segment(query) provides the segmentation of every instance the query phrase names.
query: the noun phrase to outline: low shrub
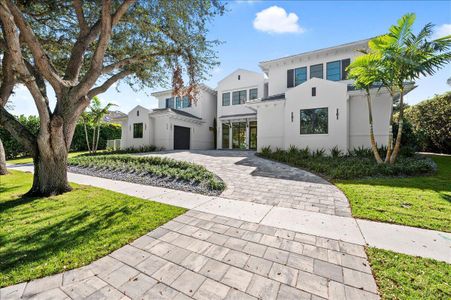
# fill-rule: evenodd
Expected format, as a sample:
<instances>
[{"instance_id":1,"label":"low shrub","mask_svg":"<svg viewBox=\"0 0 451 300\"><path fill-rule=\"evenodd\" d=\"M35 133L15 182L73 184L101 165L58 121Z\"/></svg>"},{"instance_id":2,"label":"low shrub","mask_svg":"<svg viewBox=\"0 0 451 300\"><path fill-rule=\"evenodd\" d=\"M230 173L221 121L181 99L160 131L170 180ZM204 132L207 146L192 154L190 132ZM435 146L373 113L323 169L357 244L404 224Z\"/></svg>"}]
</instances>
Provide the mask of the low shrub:
<instances>
[{"instance_id":1,"label":"low shrub","mask_svg":"<svg viewBox=\"0 0 451 300\"><path fill-rule=\"evenodd\" d=\"M117 171L138 174L142 176L146 175L169 178L206 186L212 190L220 191L224 190L225 186L222 180L202 166L192 163L174 160L169 158L159 157L120 155L108 154L110 155L87 155L79 156L69 159L69 165L74 166L99 170Z\"/></svg>"},{"instance_id":2,"label":"low shrub","mask_svg":"<svg viewBox=\"0 0 451 300\"><path fill-rule=\"evenodd\" d=\"M289 164L316 173L320 174L329 179L352 179L368 177L401 176L411 176L433 174L436 170L436 165L431 159L420 156L400 156L395 164L377 164L370 149L360 148L350 151L347 155L343 155L339 149L334 147L330 152L331 156L325 156L325 151L322 149L311 152L307 148L295 151L293 147L286 151L278 148L274 152L267 146L264 151L262 150L258 155L262 157Z\"/></svg>"}]
</instances>

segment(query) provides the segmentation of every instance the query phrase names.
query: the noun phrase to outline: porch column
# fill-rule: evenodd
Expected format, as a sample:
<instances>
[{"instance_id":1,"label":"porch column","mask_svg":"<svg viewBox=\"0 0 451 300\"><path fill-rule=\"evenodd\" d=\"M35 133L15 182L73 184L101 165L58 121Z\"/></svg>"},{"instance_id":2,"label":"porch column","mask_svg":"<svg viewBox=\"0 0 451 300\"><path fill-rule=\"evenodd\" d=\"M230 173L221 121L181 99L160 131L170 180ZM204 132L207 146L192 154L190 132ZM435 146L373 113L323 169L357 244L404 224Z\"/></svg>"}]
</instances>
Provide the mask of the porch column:
<instances>
[{"instance_id":1,"label":"porch column","mask_svg":"<svg viewBox=\"0 0 451 300\"><path fill-rule=\"evenodd\" d=\"M250 148L250 134L249 119L246 119L246 132L245 137L246 149L249 150Z\"/></svg>"},{"instance_id":2,"label":"porch column","mask_svg":"<svg viewBox=\"0 0 451 300\"><path fill-rule=\"evenodd\" d=\"M231 122L227 125L230 125L229 130L229 149L233 149L232 140L233 142L233 127Z\"/></svg>"}]
</instances>

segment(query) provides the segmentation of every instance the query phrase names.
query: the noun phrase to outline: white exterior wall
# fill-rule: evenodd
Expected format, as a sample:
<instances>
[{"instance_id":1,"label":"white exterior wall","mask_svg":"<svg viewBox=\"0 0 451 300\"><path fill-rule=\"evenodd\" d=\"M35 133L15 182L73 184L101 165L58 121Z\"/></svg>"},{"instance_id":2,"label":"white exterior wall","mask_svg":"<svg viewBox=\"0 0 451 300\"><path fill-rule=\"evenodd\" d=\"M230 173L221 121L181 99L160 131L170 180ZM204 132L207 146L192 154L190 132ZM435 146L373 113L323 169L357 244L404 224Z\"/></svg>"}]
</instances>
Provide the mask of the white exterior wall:
<instances>
[{"instance_id":1,"label":"white exterior wall","mask_svg":"<svg viewBox=\"0 0 451 300\"><path fill-rule=\"evenodd\" d=\"M219 82L217 88L217 115L218 119L217 138L217 148L222 149L222 122L235 121L231 118L226 121L220 117L222 116L255 114L255 110L248 107L244 104L232 105L233 99L232 93L235 91L247 90L247 100L249 100L249 90L256 88L258 89L257 97L259 98L263 97L263 93L264 77L263 73L259 73L242 69L238 69ZM230 105L226 106L222 106L222 94L230 92ZM237 117L236 121L245 121L249 117L243 116ZM230 137L232 134L232 128L230 131ZM255 119L255 116L249 116L254 119ZM230 140L230 147L231 145L231 138ZM237 79L239 75L240 79Z\"/></svg>"},{"instance_id":2,"label":"white exterior wall","mask_svg":"<svg viewBox=\"0 0 451 300\"><path fill-rule=\"evenodd\" d=\"M351 94L349 102L349 112L350 118L349 122L350 134L349 132L350 138L349 148L351 149L361 147L369 148L371 146L369 136L369 129L368 108L366 96L361 93L359 95ZM387 145L390 130L390 125L389 123L392 106L392 100L390 95L385 91L377 91L375 88L372 92L372 102L373 124L373 128L376 140L377 146Z\"/></svg>"},{"instance_id":3,"label":"white exterior wall","mask_svg":"<svg viewBox=\"0 0 451 300\"><path fill-rule=\"evenodd\" d=\"M153 143L153 128L151 120L149 116L149 110L141 106L137 106L129 112L127 121L122 123L122 127L121 148L138 147L150 145ZM133 138L133 123L143 123L143 138ZM139 116L136 114L139 110Z\"/></svg>"},{"instance_id":4,"label":"white exterior wall","mask_svg":"<svg viewBox=\"0 0 451 300\"><path fill-rule=\"evenodd\" d=\"M283 149L284 145L285 127L284 121L285 109L285 104L286 104L284 100L276 100L259 103L255 108L258 110L257 117L257 150L260 151L262 147L270 146L273 150L278 147Z\"/></svg>"},{"instance_id":5,"label":"white exterior wall","mask_svg":"<svg viewBox=\"0 0 451 300\"><path fill-rule=\"evenodd\" d=\"M314 78L286 92L286 106L284 118L285 128L285 135L284 148L287 149L290 145L294 145L300 148L304 148L308 146L311 150L324 149L328 152L332 148L336 146L343 151L348 150L348 131L347 84L341 82L337 82ZM300 134L300 110L305 109L313 109L316 108L328 108L328 134ZM316 96L312 96L312 88L316 87ZM293 113L293 121L291 121L291 113ZM337 117L337 108L338 110L338 120Z\"/></svg>"},{"instance_id":6,"label":"white exterior wall","mask_svg":"<svg viewBox=\"0 0 451 300\"><path fill-rule=\"evenodd\" d=\"M265 71L267 73L269 86L269 95L274 95L282 93L294 88L287 88L287 70L302 67L307 67L307 79L310 79L310 66L323 63L323 79L326 79L326 63L329 62L350 58L352 62L354 57L361 55L357 50L367 48L367 41L365 41L360 43L351 45L346 47L337 48L319 52L320 53L312 52L313 53L303 55L288 57L284 59L261 63L260 65Z\"/></svg>"}]
</instances>

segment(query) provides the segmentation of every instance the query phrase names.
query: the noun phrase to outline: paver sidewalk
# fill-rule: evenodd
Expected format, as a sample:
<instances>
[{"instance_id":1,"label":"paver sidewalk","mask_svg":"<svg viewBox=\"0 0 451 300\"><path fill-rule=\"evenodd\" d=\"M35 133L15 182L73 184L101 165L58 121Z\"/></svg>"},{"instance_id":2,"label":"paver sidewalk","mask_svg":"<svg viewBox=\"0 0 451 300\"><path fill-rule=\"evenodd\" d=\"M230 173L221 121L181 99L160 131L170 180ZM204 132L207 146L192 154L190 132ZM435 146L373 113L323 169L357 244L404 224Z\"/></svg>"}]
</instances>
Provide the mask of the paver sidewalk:
<instances>
[{"instance_id":1,"label":"paver sidewalk","mask_svg":"<svg viewBox=\"0 0 451 300\"><path fill-rule=\"evenodd\" d=\"M0 299L81 299L258 299L378 299L377 288L370 269L363 246L336 240L323 238L268 226L191 210L118 250L87 266L52 276L5 288L0 290Z\"/></svg>"}]
</instances>

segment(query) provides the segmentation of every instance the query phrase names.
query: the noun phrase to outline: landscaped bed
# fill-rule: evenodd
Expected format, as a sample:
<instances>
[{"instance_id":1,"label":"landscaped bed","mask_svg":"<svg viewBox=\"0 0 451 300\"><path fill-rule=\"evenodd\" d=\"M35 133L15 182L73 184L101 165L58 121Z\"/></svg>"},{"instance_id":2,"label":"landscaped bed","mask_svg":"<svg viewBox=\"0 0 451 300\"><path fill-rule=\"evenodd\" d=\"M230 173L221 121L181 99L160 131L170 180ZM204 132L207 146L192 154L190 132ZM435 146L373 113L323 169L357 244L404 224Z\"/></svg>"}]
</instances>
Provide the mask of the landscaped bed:
<instances>
[{"instance_id":1,"label":"landscaped bed","mask_svg":"<svg viewBox=\"0 0 451 300\"><path fill-rule=\"evenodd\" d=\"M451 299L451 265L444 262L402 254L380 249L372 248L367 249L368 258L377 282L382 299Z\"/></svg>"},{"instance_id":2,"label":"landscaped bed","mask_svg":"<svg viewBox=\"0 0 451 300\"><path fill-rule=\"evenodd\" d=\"M69 171L72 172L112 179L158 186L210 195L218 195L224 190L225 186L224 182L214 174L202 166L192 163L165 158L124 155L85 155L69 159Z\"/></svg>"},{"instance_id":3,"label":"landscaped bed","mask_svg":"<svg viewBox=\"0 0 451 300\"><path fill-rule=\"evenodd\" d=\"M32 174L14 171L7 175L1 176L0 195L0 238L0 287L8 286L17 283L61 272L88 264L102 257L167 222L173 218L185 212L185 209L141 199L93 187L71 184L74 190L64 194L47 198L27 198L22 196L30 188L32 181Z\"/></svg>"}]
</instances>

